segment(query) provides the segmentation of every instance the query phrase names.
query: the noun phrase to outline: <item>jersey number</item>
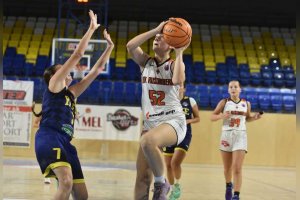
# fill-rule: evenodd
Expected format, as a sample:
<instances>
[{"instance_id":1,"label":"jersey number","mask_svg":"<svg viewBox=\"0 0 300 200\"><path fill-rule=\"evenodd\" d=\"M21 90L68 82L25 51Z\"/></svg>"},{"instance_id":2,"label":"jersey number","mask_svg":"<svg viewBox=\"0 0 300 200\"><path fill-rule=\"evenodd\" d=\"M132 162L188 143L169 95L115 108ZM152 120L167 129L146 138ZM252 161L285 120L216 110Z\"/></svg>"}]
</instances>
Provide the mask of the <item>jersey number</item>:
<instances>
[{"instance_id":1,"label":"jersey number","mask_svg":"<svg viewBox=\"0 0 300 200\"><path fill-rule=\"evenodd\" d=\"M61 149L59 148L53 148L54 151L57 151L57 156L55 157L59 160L61 157Z\"/></svg>"},{"instance_id":2,"label":"jersey number","mask_svg":"<svg viewBox=\"0 0 300 200\"><path fill-rule=\"evenodd\" d=\"M151 101L152 106L161 106L165 105L165 101L164 103L163 101L165 97L165 95L164 91L161 91L149 90L149 97Z\"/></svg>"},{"instance_id":3,"label":"jersey number","mask_svg":"<svg viewBox=\"0 0 300 200\"><path fill-rule=\"evenodd\" d=\"M239 127L240 123L240 119L238 118L231 118L230 124L229 125L230 127L234 127L236 124L236 127Z\"/></svg>"}]
</instances>

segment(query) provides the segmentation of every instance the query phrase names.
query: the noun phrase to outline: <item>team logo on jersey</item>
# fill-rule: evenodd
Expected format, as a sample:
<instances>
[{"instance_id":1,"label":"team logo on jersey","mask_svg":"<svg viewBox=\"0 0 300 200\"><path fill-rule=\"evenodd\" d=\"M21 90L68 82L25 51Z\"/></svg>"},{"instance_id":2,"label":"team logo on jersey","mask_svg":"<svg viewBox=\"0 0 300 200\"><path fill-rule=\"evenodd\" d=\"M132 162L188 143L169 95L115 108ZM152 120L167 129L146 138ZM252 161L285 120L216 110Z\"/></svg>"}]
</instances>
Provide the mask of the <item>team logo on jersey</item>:
<instances>
[{"instance_id":1,"label":"team logo on jersey","mask_svg":"<svg viewBox=\"0 0 300 200\"><path fill-rule=\"evenodd\" d=\"M247 106L243 103L242 105L241 103L242 107L243 107Z\"/></svg>"},{"instance_id":2,"label":"team logo on jersey","mask_svg":"<svg viewBox=\"0 0 300 200\"><path fill-rule=\"evenodd\" d=\"M183 102L182 105L184 106L188 106L188 103L187 102Z\"/></svg>"},{"instance_id":3,"label":"team logo on jersey","mask_svg":"<svg viewBox=\"0 0 300 200\"><path fill-rule=\"evenodd\" d=\"M169 70L169 65L165 65L164 69L167 71Z\"/></svg>"},{"instance_id":4,"label":"team logo on jersey","mask_svg":"<svg viewBox=\"0 0 300 200\"><path fill-rule=\"evenodd\" d=\"M138 122L138 118L131 115L127 110L123 109L119 109L113 114L111 113L107 114L107 121L111 121L114 127L118 130L119 130L123 131L127 129L131 126L136 126Z\"/></svg>"}]
</instances>

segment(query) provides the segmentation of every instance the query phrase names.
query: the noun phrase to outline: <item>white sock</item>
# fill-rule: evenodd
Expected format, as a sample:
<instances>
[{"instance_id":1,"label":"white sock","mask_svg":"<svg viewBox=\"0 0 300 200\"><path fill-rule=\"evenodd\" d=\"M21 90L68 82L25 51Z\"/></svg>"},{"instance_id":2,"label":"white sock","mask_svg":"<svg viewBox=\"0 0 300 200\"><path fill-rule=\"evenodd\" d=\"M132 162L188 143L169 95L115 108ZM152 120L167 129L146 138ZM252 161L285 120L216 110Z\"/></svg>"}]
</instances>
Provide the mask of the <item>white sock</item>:
<instances>
[{"instance_id":1,"label":"white sock","mask_svg":"<svg viewBox=\"0 0 300 200\"><path fill-rule=\"evenodd\" d=\"M175 184L179 184L179 179L175 179Z\"/></svg>"},{"instance_id":2,"label":"white sock","mask_svg":"<svg viewBox=\"0 0 300 200\"><path fill-rule=\"evenodd\" d=\"M157 183L165 183L165 179L164 176L159 176L161 177L154 177L154 182Z\"/></svg>"}]
</instances>

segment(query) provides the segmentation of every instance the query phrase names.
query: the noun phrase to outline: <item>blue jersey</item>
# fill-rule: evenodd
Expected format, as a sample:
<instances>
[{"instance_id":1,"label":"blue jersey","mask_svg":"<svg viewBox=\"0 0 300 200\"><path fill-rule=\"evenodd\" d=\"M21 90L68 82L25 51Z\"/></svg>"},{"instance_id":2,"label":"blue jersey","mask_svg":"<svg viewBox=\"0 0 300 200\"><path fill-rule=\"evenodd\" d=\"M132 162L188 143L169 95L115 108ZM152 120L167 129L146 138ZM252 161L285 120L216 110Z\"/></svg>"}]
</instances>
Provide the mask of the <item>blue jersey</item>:
<instances>
[{"instance_id":1,"label":"blue jersey","mask_svg":"<svg viewBox=\"0 0 300 200\"><path fill-rule=\"evenodd\" d=\"M76 105L74 95L70 91L65 88L58 93L53 93L47 88L45 92L43 97L42 108L42 118L40 124L40 128L50 128L62 133L66 134L72 138L74 131L74 121L76 113Z\"/></svg>"},{"instance_id":2,"label":"blue jersey","mask_svg":"<svg viewBox=\"0 0 300 200\"><path fill-rule=\"evenodd\" d=\"M185 115L186 117L186 119L192 119L192 115L193 113L192 108L189 97L188 96L184 96L182 100L181 99L181 104ZM191 124L187 124L187 133L191 133Z\"/></svg>"}]
</instances>

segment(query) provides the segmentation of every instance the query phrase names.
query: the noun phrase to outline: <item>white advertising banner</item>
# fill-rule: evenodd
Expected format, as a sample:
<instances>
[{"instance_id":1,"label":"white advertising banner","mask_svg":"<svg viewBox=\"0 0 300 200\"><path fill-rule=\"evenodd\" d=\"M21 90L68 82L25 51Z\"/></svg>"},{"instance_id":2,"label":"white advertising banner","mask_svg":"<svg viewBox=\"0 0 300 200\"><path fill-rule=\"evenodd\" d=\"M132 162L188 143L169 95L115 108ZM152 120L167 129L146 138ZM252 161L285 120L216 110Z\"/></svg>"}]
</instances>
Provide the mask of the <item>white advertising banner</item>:
<instances>
[{"instance_id":1,"label":"white advertising banner","mask_svg":"<svg viewBox=\"0 0 300 200\"><path fill-rule=\"evenodd\" d=\"M111 140L136 141L138 141L140 136L141 130L141 107L106 106L78 105L77 105L77 109L78 113L76 122L75 123L75 128L74 137L80 139L88 139Z\"/></svg>"},{"instance_id":2,"label":"white advertising banner","mask_svg":"<svg viewBox=\"0 0 300 200\"><path fill-rule=\"evenodd\" d=\"M32 81L17 81L3 80L3 99L4 103L3 116L3 146L10 146L29 147L30 143L30 138L32 118L31 108L33 100L33 89L34 85Z\"/></svg>"}]
</instances>

